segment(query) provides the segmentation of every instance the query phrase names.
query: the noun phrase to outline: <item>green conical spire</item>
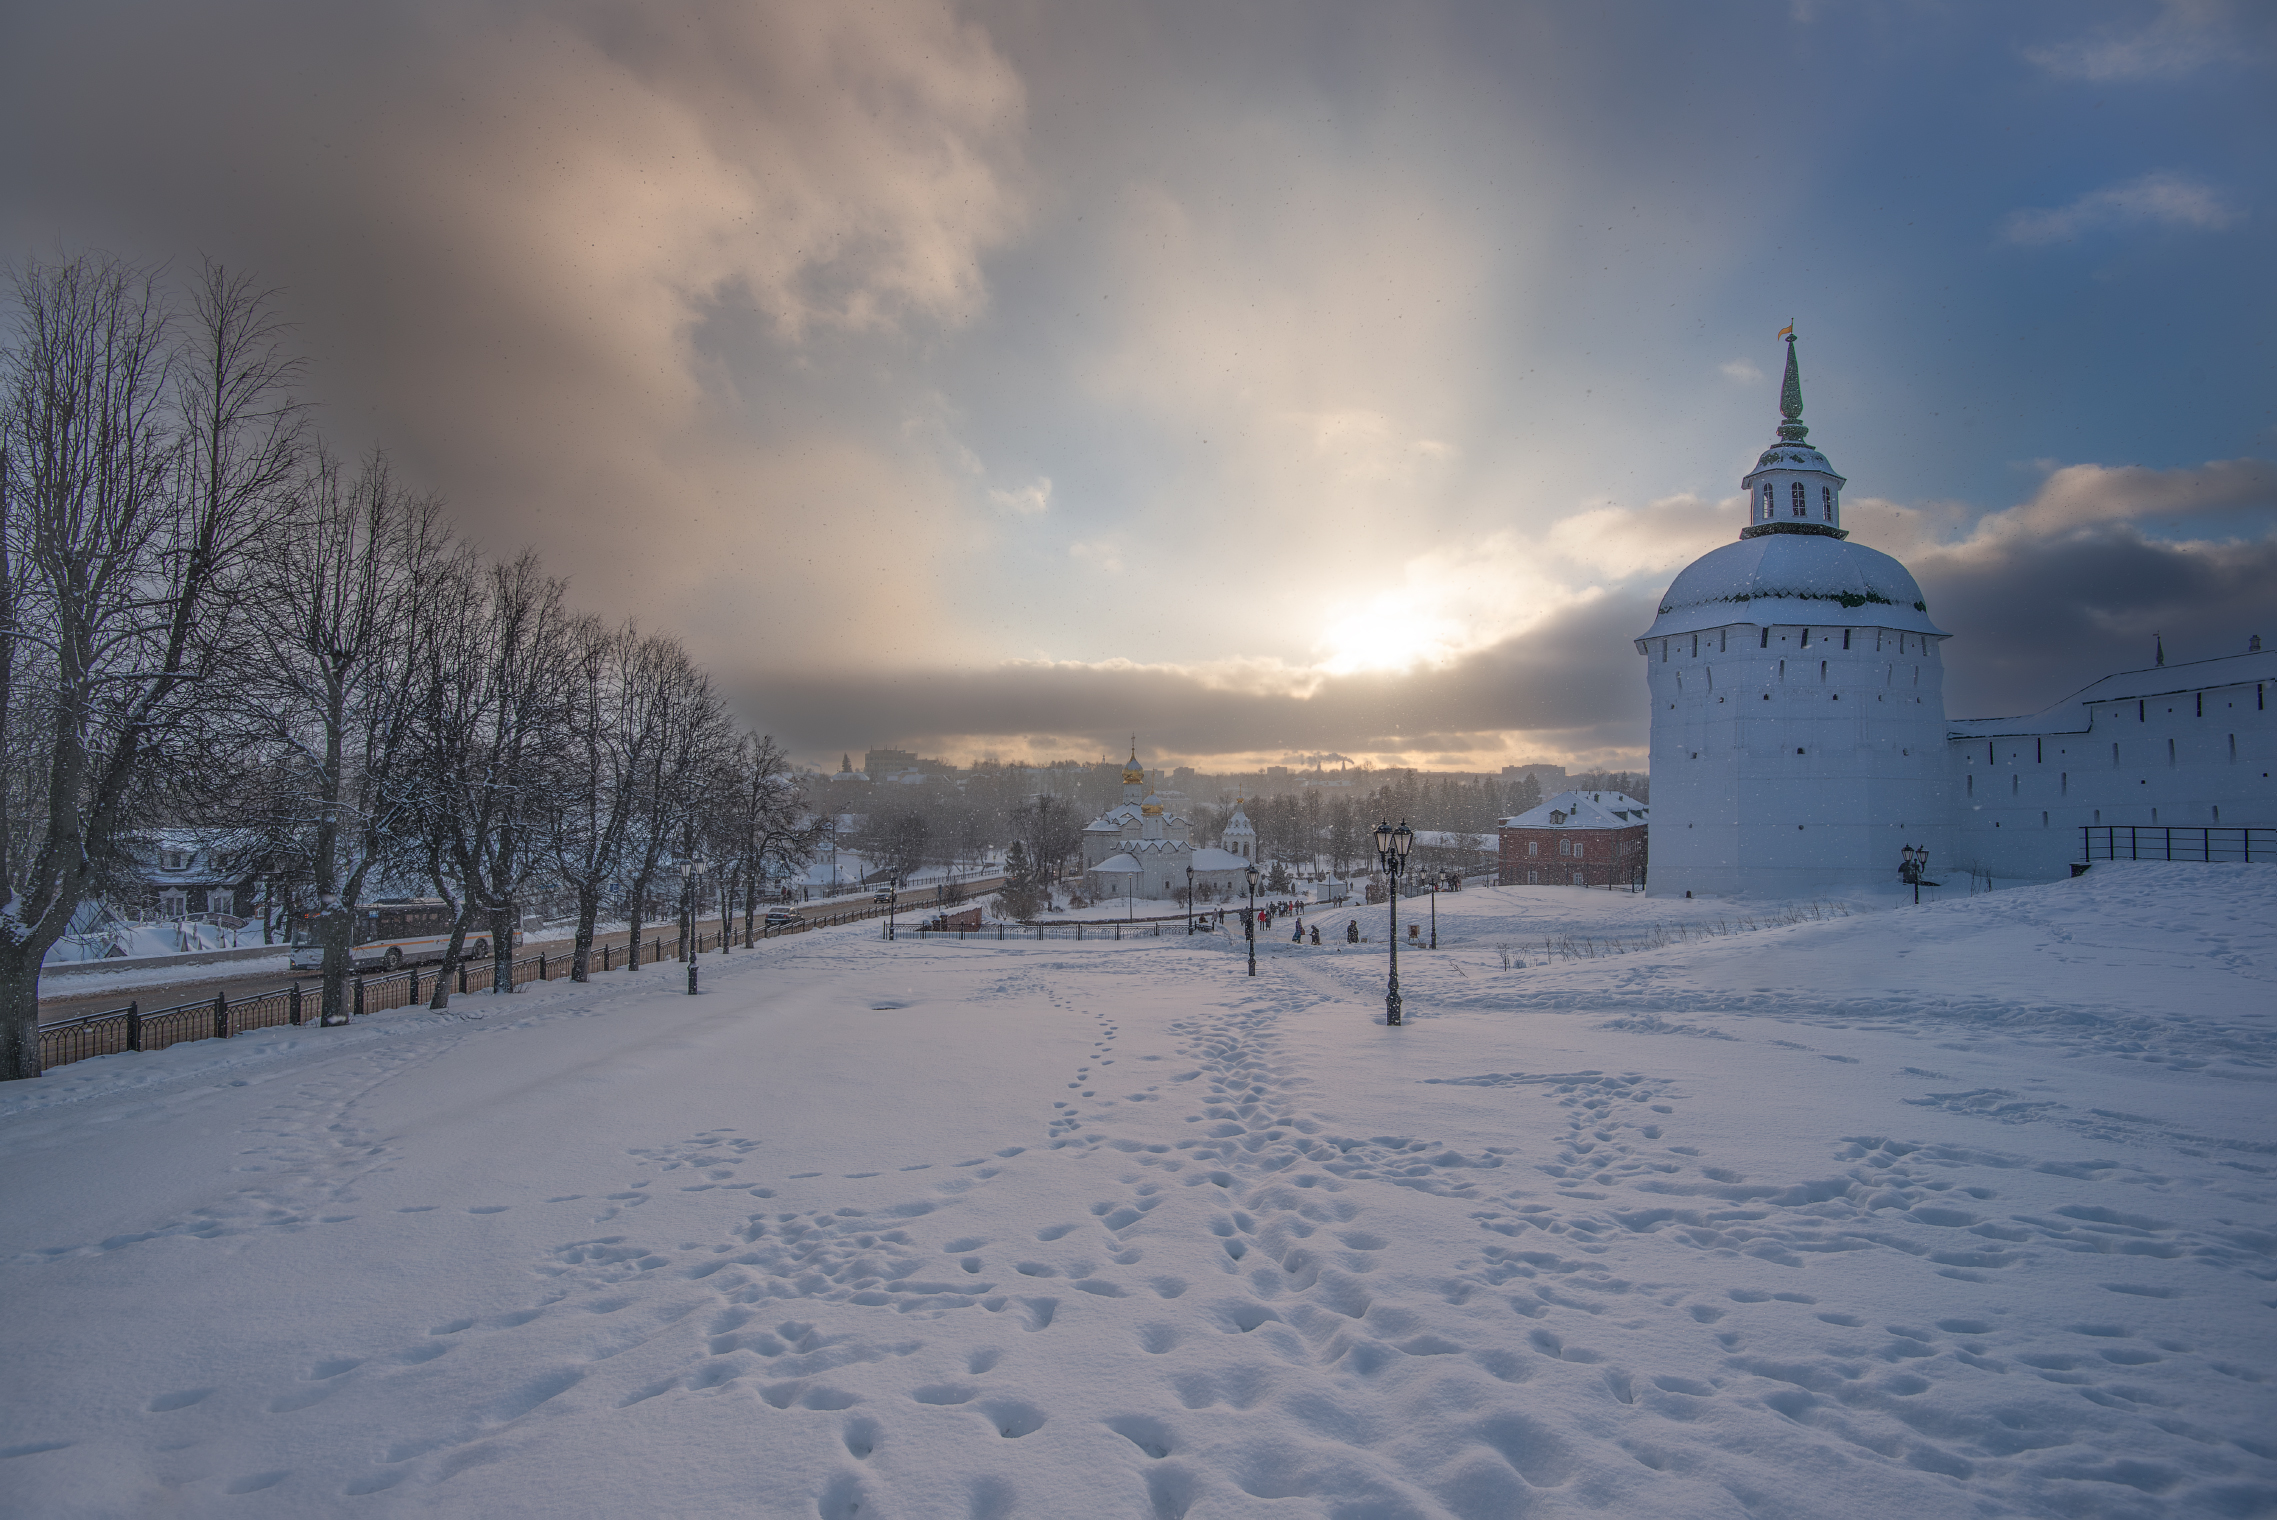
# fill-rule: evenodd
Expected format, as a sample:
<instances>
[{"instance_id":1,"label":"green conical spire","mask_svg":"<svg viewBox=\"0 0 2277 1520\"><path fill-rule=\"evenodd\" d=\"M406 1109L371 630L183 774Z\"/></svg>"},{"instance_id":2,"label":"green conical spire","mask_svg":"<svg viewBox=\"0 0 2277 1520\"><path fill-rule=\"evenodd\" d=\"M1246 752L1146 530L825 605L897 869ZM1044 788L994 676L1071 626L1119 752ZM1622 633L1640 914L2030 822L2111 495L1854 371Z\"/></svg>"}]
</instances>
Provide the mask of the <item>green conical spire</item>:
<instances>
[{"instance_id":1,"label":"green conical spire","mask_svg":"<svg viewBox=\"0 0 2277 1520\"><path fill-rule=\"evenodd\" d=\"M1781 400L1781 412L1784 420L1776 432L1783 441L1800 443L1808 436L1809 428L1800 422L1803 406L1799 369L1795 349L1795 338L1791 332L1786 335L1787 353Z\"/></svg>"}]
</instances>

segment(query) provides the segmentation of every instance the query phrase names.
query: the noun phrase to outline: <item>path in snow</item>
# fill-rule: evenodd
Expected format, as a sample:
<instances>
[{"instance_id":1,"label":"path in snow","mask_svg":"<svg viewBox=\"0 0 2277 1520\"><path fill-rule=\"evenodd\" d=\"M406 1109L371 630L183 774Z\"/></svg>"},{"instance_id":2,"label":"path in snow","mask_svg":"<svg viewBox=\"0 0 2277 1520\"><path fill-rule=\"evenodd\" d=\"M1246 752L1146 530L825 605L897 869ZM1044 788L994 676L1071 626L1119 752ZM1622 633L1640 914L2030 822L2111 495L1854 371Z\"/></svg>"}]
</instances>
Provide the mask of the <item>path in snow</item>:
<instances>
[{"instance_id":1,"label":"path in snow","mask_svg":"<svg viewBox=\"0 0 2277 1520\"><path fill-rule=\"evenodd\" d=\"M857 926L709 961L702 999L654 981L459 1000L479 1020L404 1014L345 1031L289 1030L84 1063L0 1094L12 1189L0 1259L18 1315L7 1334L0 1509L20 1514L592 1513L872 1516L2185 1515L2277 1510L2277 1272L2267 988L2277 903L2269 872L2098 873L2077 884L1506 973L1493 946L1563 921L1649 921L1638 900L1518 889L1441 899L1442 951L1402 957L1411 1024L1381 1025L1381 950L1263 944L1259 977L1243 976L1239 941L881 943Z\"/></svg>"}]
</instances>

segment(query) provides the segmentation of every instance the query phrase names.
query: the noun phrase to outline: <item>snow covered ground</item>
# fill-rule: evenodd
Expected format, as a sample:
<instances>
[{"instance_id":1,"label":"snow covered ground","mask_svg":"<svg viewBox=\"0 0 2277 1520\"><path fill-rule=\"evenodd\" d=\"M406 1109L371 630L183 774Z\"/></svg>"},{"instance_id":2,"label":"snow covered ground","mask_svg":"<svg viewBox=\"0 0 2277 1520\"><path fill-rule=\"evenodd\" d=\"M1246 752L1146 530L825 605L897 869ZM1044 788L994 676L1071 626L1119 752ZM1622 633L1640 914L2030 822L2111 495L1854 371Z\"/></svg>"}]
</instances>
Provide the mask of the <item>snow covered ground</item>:
<instances>
[{"instance_id":1,"label":"snow covered ground","mask_svg":"<svg viewBox=\"0 0 2277 1520\"><path fill-rule=\"evenodd\" d=\"M12 1515L1275 1516L2215 1516L2277 1513L2277 873L2265 867L2103 866L2076 882L1505 970L1500 946L1682 921L1686 905L1545 887L1441 896L1439 953L1402 955L1409 1024L1382 1024L1382 946L1263 944L1252 981L1233 938L882 943L865 923L707 959L698 999L665 967L410 1013L84 1062L0 1091L6 1329L0 1333L0 1510Z\"/></svg>"}]
</instances>

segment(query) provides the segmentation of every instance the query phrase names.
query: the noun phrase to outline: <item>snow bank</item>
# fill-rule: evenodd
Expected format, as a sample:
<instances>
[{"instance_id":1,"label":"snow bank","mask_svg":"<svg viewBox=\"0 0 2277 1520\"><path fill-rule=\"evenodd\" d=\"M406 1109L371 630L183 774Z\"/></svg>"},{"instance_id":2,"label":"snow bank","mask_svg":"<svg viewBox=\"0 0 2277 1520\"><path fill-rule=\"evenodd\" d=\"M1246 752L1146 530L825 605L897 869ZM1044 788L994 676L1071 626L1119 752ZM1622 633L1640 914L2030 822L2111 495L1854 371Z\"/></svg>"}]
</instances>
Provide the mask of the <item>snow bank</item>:
<instances>
[{"instance_id":1,"label":"snow bank","mask_svg":"<svg viewBox=\"0 0 2277 1520\"><path fill-rule=\"evenodd\" d=\"M0 1505L12 1513L937 1516L1904 1516L2258 1514L2277 1506L2272 976L2277 969L2277 873L2258 867L2102 867L2079 882L1503 970L1502 944L1675 925L1685 904L1552 889L1475 890L1439 899L1442 951L1401 956L1410 1024L1382 1026L1382 946L1262 944L1253 981L1233 940L882 942L863 924L706 959L704 997L685 997L669 966L419 1012L95 1060L0 1090L0 1136L13 1182L0 1253L9 1298Z\"/></svg>"}]
</instances>

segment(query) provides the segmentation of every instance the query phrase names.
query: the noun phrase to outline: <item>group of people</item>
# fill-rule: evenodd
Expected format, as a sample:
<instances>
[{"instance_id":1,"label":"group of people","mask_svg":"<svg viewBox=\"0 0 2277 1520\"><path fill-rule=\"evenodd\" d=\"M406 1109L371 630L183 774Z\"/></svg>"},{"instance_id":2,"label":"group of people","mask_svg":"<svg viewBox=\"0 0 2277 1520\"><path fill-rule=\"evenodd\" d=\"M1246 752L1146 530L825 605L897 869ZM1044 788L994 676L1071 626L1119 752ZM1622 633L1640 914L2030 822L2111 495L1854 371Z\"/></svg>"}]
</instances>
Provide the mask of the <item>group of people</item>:
<instances>
[{"instance_id":1,"label":"group of people","mask_svg":"<svg viewBox=\"0 0 2277 1520\"><path fill-rule=\"evenodd\" d=\"M1308 929L1302 918L1301 905L1293 902L1279 902L1256 908L1256 931L1260 934L1271 927L1278 915L1287 915L1296 919L1290 943L1302 944L1307 942ZM1358 944L1362 938L1356 918L1348 921L1345 932L1346 943ZM1214 915L1203 915L1212 928L1224 926L1227 910L1219 909ZM1323 943L1318 922L1309 927L1309 942L1316 946Z\"/></svg>"}]
</instances>

